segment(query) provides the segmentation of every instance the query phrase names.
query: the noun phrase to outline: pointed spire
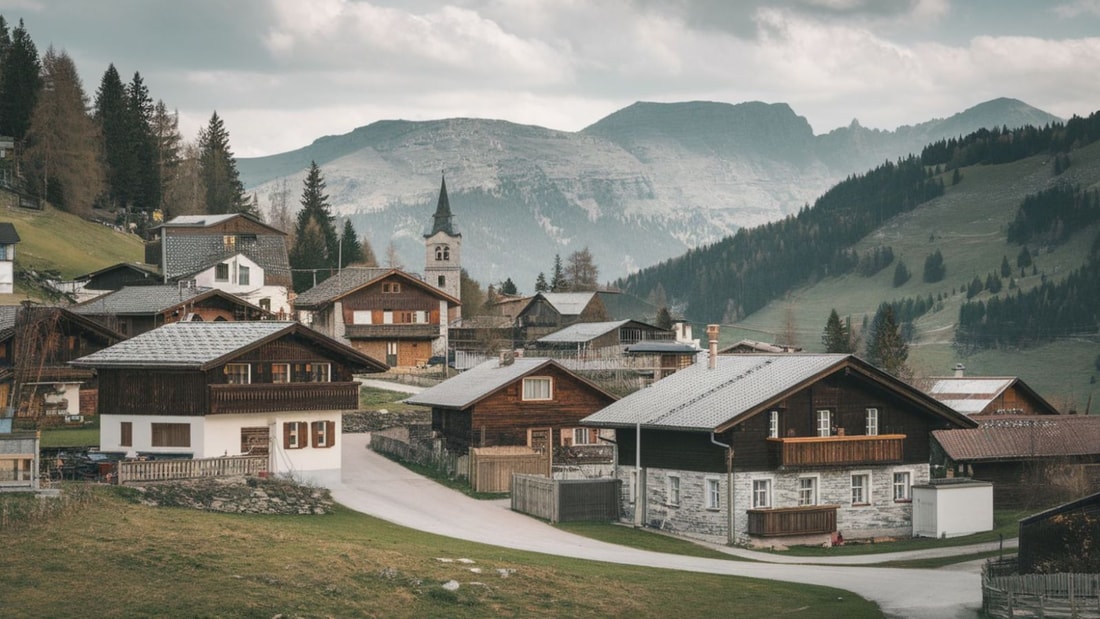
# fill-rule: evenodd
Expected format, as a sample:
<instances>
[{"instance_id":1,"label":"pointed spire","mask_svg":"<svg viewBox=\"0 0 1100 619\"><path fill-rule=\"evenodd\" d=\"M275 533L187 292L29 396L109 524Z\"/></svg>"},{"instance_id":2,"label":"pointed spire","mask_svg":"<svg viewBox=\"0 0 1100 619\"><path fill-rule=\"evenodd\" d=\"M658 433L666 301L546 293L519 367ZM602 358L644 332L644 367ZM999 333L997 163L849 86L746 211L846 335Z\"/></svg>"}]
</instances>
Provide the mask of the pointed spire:
<instances>
[{"instance_id":1,"label":"pointed spire","mask_svg":"<svg viewBox=\"0 0 1100 619\"><path fill-rule=\"evenodd\" d=\"M433 214L433 223L431 232L424 237L430 237L441 231L451 236L459 236L454 229L452 220L453 216L450 209L446 186L445 177L443 175L436 212Z\"/></svg>"}]
</instances>

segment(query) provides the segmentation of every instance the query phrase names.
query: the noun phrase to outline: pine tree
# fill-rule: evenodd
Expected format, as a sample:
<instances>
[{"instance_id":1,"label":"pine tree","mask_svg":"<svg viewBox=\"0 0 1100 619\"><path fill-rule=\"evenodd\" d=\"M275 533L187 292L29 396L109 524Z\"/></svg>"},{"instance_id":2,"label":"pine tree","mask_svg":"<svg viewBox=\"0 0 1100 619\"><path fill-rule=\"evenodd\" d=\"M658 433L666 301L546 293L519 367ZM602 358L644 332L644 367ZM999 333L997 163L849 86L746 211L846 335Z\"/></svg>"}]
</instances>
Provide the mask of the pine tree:
<instances>
[{"instance_id":1,"label":"pine tree","mask_svg":"<svg viewBox=\"0 0 1100 619\"><path fill-rule=\"evenodd\" d=\"M10 136L21 142L29 129L32 116L42 87L41 66L36 48L21 19L18 26L11 31L10 43L0 59L0 135Z\"/></svg>"},{"instance_id":2,"label":"pine tree","mask_svg":"<svg viewBox=\"0 0 1100 619\"><path fill-rule=\"evenodd\" d=\"M560 254L555 254L555 258L550 283L550 292L563 292L567 291L568 282L566 281Z\"/></svg>"},{"instance_id":3,"label":"pine tree","mask_svg":"<svg viewBox=\"0 0 1100 619\"><path fill-rule=\"evenodd\" d=\"M910 279L911 275L904 262L899 260L896 265L893 280L893 287L899 287L906 283Z\"/></svg>"},{"instance_id":4,"label":"pine tree","mask_svg":"<svg viewBox=\"0 0 1100 619\"><path fill-rule=\"evenodd\" d=\"M871 325L871 334L867 349L867 359L869 363L896 377L901 377L909 371L906 365L908 357L908 346L902 336L901 331L896 319L893 307L888 303L883 303L877 311Z\"/></svg>"},{"instance_id":5,"label":"pine tree","mask_svg":"<svg viewBox=\"0 0 1100 619\"><path fill-rule=\"evenodd\" d=\"M207 126L199 132L199 164L200 174L205 190L205 208L207 213L214 214L234 213L246 211L248 207L234 157L229 145L229 135L221 118L214 111Z\"/></svg>"},{"instance_id":6,"label":"pine tree","mask_svg":"<svg viewBox=\"0 0 1100 619\"><path fill-rule=\"evenodd\" d=\"M670 312L667 306L663 306L658 309L655 320L656 326L663 329L673 329L673 320Z\"/></svg>"},{"instance_id":7,"label":"pine tree","mask_svg":"<svg viewBox=\"0 0 1100 619\"><path fill-rule=\"evenodd\" d=\"M153 126L155 107L142 78L136 71L127 89L126 128L129 157L126 181L129 187L130 206L136 210L150 212L161 206L161 183L158 162L157 143L153 133Z\"/></svg>"},{"instance_id":8,"label":"pine tree","mask_svg":"<svg viewBox=\"0 0 1100 619\"><path fill-rule=\"evenodd\" d=\"M309 289L328 278L330 273L326 255L327 251L324 232L316 219L310 217L298 231L295 245L289 254L289 258L292 269L292 278L294 290L299 293Z\"/></svg>"},{"instance_id":9,"label":"pine tree","mask_svg":"<svg viewBox=\"0 0 1100 619\"><path fill-rule=\"evenodd\" d=\"M500 294L509 295L518 295L518 290L516 286L509 276L500 285L498 291Z\"/></svg>"},{"instance_id":10,"label":"pine tree","mask_svg":"<svg viewBox=\"0 0 1100 619\"><path fill-rule=\"evenodd\" d=\"M95 119L99 126L102 138L106 170L107 196L110 203L116 207L125 207L130 201L128 177L129 163L132 154L129 148L126 111L127 99L126 90L115 67L112 63L102 76L95 102Z\"/></svg>"},{"instance_id":11,"label":"pine tree","mask_svg":"<svg viewBox=\"0 0 1100 619\"><path fill-rule=\"evenodd\" d=\"M303 183L303 191L300 203L302 208L298 213L295 231L295 241L289 253L290 264L293 271L294 289L300 292L327 278L337 266L339 250L339 241L328 203L328 196L324 193L326 185L320 169L315 162L311 162L310 168ZM312 226L316 228L315 234L321 239L319 244L312 231L309 238L305 237L307 230L312 230ZM308 272L302 269L314 270Z\"/></svg>"},{"instance_id":12,"label":"pine tree","mask_svg":"<svg viewBox=\"0 0 1100 619\"><path fill-rule=\"evenodd\" d=\"M537 276L536 281L534 286L534 290L536 293L545 292L549 291L550 287L543 272L539 272Z\"/></svg>"},{"instance_id":13,"label":"pine tree","mask_svg":"<svg viewBox=\"0 0 1100 619\"><path fill-rule=\"evenodd\" d=\"M942 281L946 275L946 269L942 254L938 248L935 252L926 257L922 278L925 283L932 283Z\"/></svg>"},{"instance_id":14,"label":"pine tree","mask_svg":"<svg viewBox=\"0 0 1100 619\"><path fill-rule=\"evenodd\" d=\"M166 219L175 212L173 206L169 201L180 173L181 157L183 146L183 138L179 131L177 112L169 112L166 105L162 100L158 100L154 108L150 127L155 149L157 175L160 183L158 190L160 198L159 208Z\"/></svg>"},{"instance_id":15,"label":"pine tree","mask_svg":"<svg viewBox=\"0 0 1100 619\"><path fill-rule=\"evenodd\" d=\"M342 265L348 265L359 264L363 262L363 247L353 224L350 219L345 219L340 241L341 251Z\"/></svg>"},{"instance_id":16,"label":"pine tree","mask_svg":"<svg viewBox=\"0 0 1100 619\"><path fill-rule=\"evenodd\" d=\"M1007 277L1011 276L1012 272L1012 268L1005 254L1002 258L1002 262L1000 267L1000 271L1001 277Z\"/></svg>"},{"instance_id":17,"label":"pine tree","mask_svg":"<svg viewBox=\"0 0 1100 619\"><path fill-rule=\"evenodd\" d=\"M827 353L853 353L850 329L847 323L842 323L834 307L828 317L827 322L822 334L822 343Z\"/></svg>"},{"instance_id":18,"label":"pine tree","mask_svg":"<svg viewBox=\"0 0 1100 619\"><path fill-rule=\"evenodd\" d=\"M86 113L88 99L83 90L74 62L65 52L58 52L51 46L43 57L43 76L49 87L44 89L36 107L26 139L25 163L23 171L29 185L56 206L85 217L91 214L94 202L103 188L103 168L99 159L100 145L95 123Z\"/></svg>"},{"instance_id":19,"label":"pine tree","mask_svg":"<svg viewBox=\"0 0 1100 619\"><path fill-rule=\"evenodd\" d=\"M1031 266L1033 262L1032 257L1026 246L1021 248L1021 249L1017 257L1017 266L1022 268L1026 267Z\"/></svg>"}]
</instances>

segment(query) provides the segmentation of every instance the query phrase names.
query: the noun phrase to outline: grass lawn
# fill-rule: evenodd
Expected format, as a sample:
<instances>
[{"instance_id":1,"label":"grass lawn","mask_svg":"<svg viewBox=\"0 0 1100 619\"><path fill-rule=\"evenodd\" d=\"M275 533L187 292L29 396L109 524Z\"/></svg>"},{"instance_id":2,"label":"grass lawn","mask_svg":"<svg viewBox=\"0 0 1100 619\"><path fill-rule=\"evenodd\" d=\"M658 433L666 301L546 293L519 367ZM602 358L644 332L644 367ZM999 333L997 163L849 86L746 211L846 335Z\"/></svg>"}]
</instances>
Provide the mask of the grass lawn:
<instances>
[{"instance_id":1,"label":"grass lawn","mask_svg":"<svg viewBox=\"0 0 1100 619\"><path fill-rule=\"evenodd\" d=\"M91 422L77 427L54 427L42 429L40 440L41 447L47 448L64 447L90 447L99 445L99 417L95 416Z\"/></svg>"},{"instance_id":2,"label":"grass lawn","mask_svg":"<svg viewBox=\"0 0 1100 619\"><path fill-rule=\"evenodd\" d=\"M685 540L651 531L641 530L632 527L603 522L573 522L555 524L557 528L579 535L606 542L649 551L717 559L736 560L748 560L728 554Z\"/></svg>"},{"instance_id":3,"label":"grass lawn","mask_svg":"<svg viewBox=\"0 0 1100 619\"><path fill-rule=\"evenodd\" d=\"M151 616L292 617L359 616L394 617L528 617L533 616L608 617L731 616L760 618L791 613L819 617L880 617L877 606L848 592L823 587L607 564L511 550L445 538L404 528L342 508L328 516L265 516L217 514L177 508L153 508L129 502L115 489L103 488L80 509L46 522L0 529L0 567L6 575L0 596L5 615L22 617L81 616L144 617ZM461 587L454 592L440 586L454 579Z\"/></svg>"},{"instance_id":4,"label":"grass lawn","mask_svg":"<svg viewBox=\"0 0 1100 619\"><path fill-rule=\"evenodd\" d=\"M405 404L401 402L411 394L366 386L360 386L359 403L359 410L374 410L385 409L391 412L408 412L423 411L424 407Z\"/></svg>"},{"instance_id":5,"label":"grass lawn","mask_svg":"<svg viewBox=\"0 0 1100 619\"><path fill-rule=\"evenodd\" d=\"M47 206L43 211L32 211L24 209L7 209L0 213L0 221L14 223L21 240L16 249L16 268L43 270L56 269L66 280L120 262L139 262L144 260L143 241L136 235L123 233L108 227Z\"/></svg>"}]
</instances>

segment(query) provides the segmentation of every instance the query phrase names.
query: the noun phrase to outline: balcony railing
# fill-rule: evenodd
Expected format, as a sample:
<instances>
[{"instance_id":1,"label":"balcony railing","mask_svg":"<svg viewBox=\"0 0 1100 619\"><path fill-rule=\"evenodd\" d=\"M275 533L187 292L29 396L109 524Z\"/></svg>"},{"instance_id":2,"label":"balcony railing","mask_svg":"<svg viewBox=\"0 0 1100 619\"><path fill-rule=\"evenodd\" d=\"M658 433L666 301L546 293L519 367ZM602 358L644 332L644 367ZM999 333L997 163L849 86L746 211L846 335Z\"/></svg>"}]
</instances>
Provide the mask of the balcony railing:
<instances>
[{"instance_id":1,"label":"balcony railing","mask_svg":"<svg viewBox=\"0 0 1100 619\"><path fill-rule=\"evenodd\" d=\"M902 462L905 434L889 434L889 435L769 438L769 448L778 458L778 466L784 467L840 466L864 464L882 464Z\"/></svg>"},{"instance_id":2,"label":"balcony railing","mask_svg":"<svg viewBox=\"0 0 1100 619\"><path fill-rule=\"evenodd\" d=\"M399 324L345 325L345 337L352 339L366 339L417 338L430 339L440 336L440 327L436 324Z\"/></svg>"},{"instance_id":3,"label":"balcony railing","mask_svg":"<svg viewBox=\"0 0 1100 619\"><path fill-rule=\"evenodd\" d=\"M354 410L358 408L358 394L359 384L355 382L343 382L331 383L318 382L314 383L281 383L275 384L209 385L209 414L244 413L259 413L298 410Z\"/></svg>"},{"instance_id":4,"label":"balcony railing","mask_svg":"<svg viewBox=\"0 0 1100 619\"><path fill-rule=\"evenodd\" d=\"M838 505L814 505L788 508L748 510L748 534L766 537L820 534L836 532L836 514Z\"/></svg>"}]
</instances>

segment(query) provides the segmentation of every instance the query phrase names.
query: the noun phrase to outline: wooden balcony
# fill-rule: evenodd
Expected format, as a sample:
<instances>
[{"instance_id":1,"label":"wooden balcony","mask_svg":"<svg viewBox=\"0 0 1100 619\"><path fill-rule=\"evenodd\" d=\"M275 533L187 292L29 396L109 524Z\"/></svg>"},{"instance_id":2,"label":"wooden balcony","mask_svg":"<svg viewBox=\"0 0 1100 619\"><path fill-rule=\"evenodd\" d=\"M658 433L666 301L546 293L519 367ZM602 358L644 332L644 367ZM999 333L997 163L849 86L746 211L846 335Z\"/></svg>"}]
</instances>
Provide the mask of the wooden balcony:
<instances>
[{"instance_id":1,"label":"wooden balcony","mask_svg":"<svg viewBox=\"0 0 1100 619\"><path fill-rule=\"evenodd\" d=\"M210 385L208 414L247 413L260 413L284 411L327 410L354 410L358 408L359 383L355 382L315 382L311 383L248 384L244 385Z\"/></svg>"},{"instance_id":2,"label":"wooden balcony","mask_svg":"<svg viewBox=\"0 0 1100 619\"><path fill-rule=\"evenodd\" d=\"M887 434L889 435L768 438L771 455L777 456L778 467L809 467L899 463L903 461L905 434Z\"/></svg>"},{"instance_id":3,"label":"wooden balcony","mask_svg":"<svg viewBox=\"0 0 1100 619\"><path fill-rule=\"evenodd\" d=\"M837 505L815 505L788 508L747 510L748 518L748 534L757 536L768 537L821 534L836 532L836 519Z\"/></svg>"},{"instance_id":4,"label":"wooden balcony","mask_svg":"<svg viewBox=\"0 0 1100 619\"><path fill-rule=\"evenodd\" d=\"M440 326L436 324L366 324L352 325L345 325L345 336L349 339L432 339L440 336Z\"/></svg>"}]
</instances>

